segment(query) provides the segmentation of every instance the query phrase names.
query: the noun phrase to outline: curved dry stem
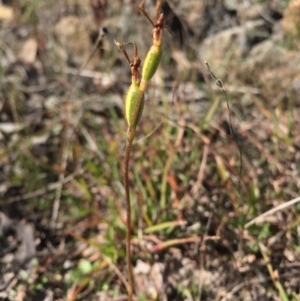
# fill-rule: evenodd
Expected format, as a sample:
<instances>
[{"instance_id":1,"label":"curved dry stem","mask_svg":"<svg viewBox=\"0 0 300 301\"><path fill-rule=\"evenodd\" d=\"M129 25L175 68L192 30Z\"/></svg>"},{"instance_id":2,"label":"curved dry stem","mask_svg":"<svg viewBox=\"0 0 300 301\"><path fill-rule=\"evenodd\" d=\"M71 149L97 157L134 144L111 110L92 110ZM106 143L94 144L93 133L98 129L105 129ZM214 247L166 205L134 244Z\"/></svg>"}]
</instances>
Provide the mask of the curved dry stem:
<instances>
[{"instance_id":1,"label":"curved dry stem","mask_svg":"<svg viewBox=\"0 0 300 301\"><path fill-rule=\"evenodd\" d=\"M146 18L152 25L154 28L155 26L155 25L152 20L149 16L147 12L146 13L144 5L146 0L143 0L139 6L140 11L141 11ZM158 2L160 2L159 0Z\"/></svg>"}]
</instances>

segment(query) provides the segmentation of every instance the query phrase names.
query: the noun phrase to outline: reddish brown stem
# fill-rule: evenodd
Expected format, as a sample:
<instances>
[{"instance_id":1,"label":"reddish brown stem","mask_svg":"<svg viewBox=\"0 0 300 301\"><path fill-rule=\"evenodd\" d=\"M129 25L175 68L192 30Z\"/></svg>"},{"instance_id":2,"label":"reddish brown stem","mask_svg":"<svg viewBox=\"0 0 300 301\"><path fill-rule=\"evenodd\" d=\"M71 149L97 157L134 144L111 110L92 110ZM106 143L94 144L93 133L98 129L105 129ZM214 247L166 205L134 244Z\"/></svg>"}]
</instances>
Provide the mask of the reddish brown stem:
<instances>
[{"instance_id":1,"label":"reddish brown stem","mask_svg":"<svg viewBox=\"0 0 300 301\"><path fill-rule=\"evenodd\" d=\"M126 213L127 217L126 224L126 260L128 272L128 301L132 301L133 291L133 276L131 260L131 206L130 201L129 178L129 171L128 173L131 148L134 135L133 133L133 136L129 134L130 129L128 129L126 142L124 162L124 182L126 202Z\"/></svg>"}]
</instances>

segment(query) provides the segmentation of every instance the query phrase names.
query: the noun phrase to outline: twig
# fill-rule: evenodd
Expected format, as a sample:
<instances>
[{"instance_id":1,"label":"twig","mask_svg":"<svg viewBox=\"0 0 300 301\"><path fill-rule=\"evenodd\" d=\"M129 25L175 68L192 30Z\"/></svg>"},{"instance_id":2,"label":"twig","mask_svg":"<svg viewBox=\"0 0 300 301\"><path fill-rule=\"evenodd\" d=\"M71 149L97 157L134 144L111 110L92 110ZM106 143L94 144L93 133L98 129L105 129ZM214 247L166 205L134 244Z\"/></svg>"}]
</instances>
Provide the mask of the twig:
<instances>
[{"instance_id":1,"label":"twig","mask_svg":"<svg viewBox=\"0 0 300 301\"><path fill-rule=\"evenodd\" d=\"M245 225L245 228L247 228L256 223L257 222L261 221L262 222L264 218L275 213L279 211L287 208L299 202L300 202L300 197L298 197L289 201L279 205L256 217Z\"/></svg>"},{"instance_id":2,"label":"twig","mask_svg":"<svg viewBox=\"0 0 300 301\"><path fill-rule=\"evenodd\" d=\"M48 184L47 188L42 188L32 192L27 193L23 195L14 196L9 198L7 201L8 205L9 204L19 201L29 199L35 197L40 196L48 192L56 189L61 185L63 185L73 180L76 176L81 174L82 172L83 174L83 170L79 169L77 169L77 170L63 179L63 182L59 182L59 181L52 183Z\"/></svg>"}]
</instances>

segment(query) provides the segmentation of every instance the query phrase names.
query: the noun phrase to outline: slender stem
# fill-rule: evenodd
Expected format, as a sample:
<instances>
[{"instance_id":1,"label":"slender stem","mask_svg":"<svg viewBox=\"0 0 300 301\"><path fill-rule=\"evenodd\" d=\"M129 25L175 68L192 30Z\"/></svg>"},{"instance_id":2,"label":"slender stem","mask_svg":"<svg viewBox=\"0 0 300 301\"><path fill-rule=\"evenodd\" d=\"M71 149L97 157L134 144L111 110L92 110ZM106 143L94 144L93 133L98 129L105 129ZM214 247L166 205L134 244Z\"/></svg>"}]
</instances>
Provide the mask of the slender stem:
<instances>
[{"instance_id":1,"label":"slender stem","mask_svg":"<svg viewBox=\"0 0 300 301\"><path fill-rule=\"evenodd\" d=\"M129 128L128 130L125 149L124 166L124 181L126 200L126 213L127 217L126 226L127 231L126 232L126 260L128 272L128 301L132 301L133 289L133 276L131 260L131 206L130 202L129 179L129 171L128 173L131 148L133 139L132 140L129 134Z\"/></svg>"},{"instance_id":2,"label":"slender stem","mask_svg":"<svg viewBox=\"0 0 300 301\"><path fill-rule=\"evenodd\" d=\"M137 117L144 93L144 91L139 91L138 97L136 105L130 125L127 132L125 152L124 161L124 182L126 202L126 213L127 217L126 226L127 230L126 235L126 260L128 272L128 285L129 283L128 292L128 301L132 301L134 284L133 281L133 275L131 259L131 203L130 199L129 178L129 167L130 155L132 143L134 139L135 133L135 126Z\"/></svg>"}]
</instances>

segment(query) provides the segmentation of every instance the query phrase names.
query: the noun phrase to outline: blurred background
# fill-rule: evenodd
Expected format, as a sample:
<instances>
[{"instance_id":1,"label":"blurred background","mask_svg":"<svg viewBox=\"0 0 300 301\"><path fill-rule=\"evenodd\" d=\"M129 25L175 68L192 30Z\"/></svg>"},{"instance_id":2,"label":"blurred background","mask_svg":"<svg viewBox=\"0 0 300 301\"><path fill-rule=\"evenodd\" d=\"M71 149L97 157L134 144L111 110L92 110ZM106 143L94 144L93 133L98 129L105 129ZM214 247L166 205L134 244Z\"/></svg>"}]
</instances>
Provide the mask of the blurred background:
<instances>
[{"instance_id":1,"label":"blurred background","mask_svg":"<svg viewBox=\"0 0 300 301\"><path fill-rule=\"evenodd\" d=\"M300 45L300 0L188 0L168 0L161 4L167 20L164 35L162 60L146 94L145 107L132 150L130 177L133 223L132 258L134 267L136 300L185 301L196 300L300 300L299 204L278 211L245 229L245 224L266 211L299 196L300 184ZM75 0L2 0L0 6L0 300L30 301L35 300L126 300L125 227L125 205L122 169L127 126L123 114L124 98L131 81L129 65L113 42L136 42L142 62L152 42L151 36L152 26L138 9L139 1ZM150 17L154 19L155 1L148 0L144 5ZM132 46L125 46L132 59Z\"/></svg>"}]
</instances>

